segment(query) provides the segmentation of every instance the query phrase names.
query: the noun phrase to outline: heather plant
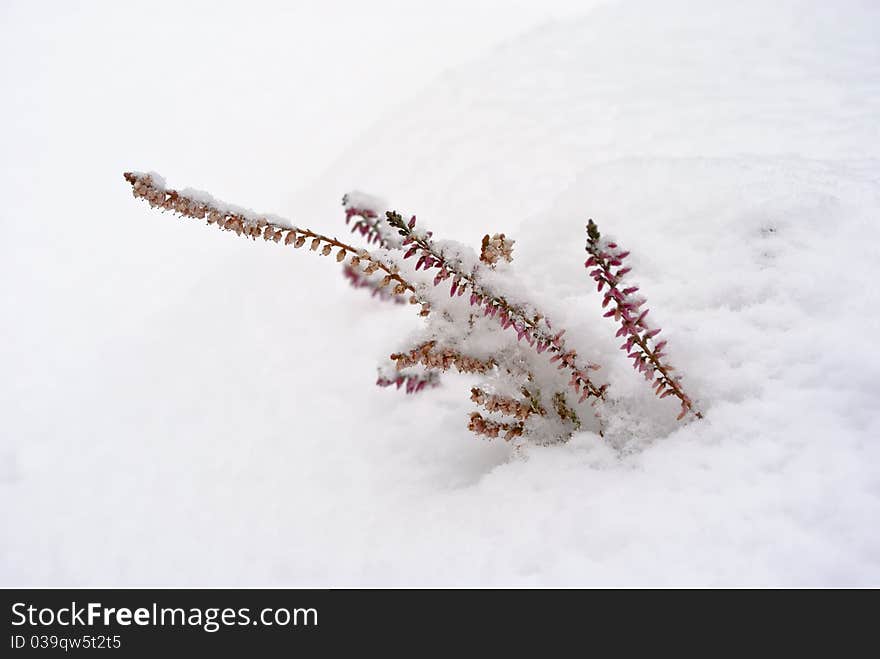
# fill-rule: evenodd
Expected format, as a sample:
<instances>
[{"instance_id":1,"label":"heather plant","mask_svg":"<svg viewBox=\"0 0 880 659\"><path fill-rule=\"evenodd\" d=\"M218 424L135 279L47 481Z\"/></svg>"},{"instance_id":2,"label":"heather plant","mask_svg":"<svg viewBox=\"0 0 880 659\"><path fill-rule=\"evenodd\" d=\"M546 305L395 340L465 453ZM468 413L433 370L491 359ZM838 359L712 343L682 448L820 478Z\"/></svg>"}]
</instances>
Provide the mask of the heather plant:
<instances>
[{"instance_id":1,"label":"heather plant","mask_svg":"<svg viewBox=\"0 0 880 659\"><path fill-rule=\"evenodd\" d=\"M376 298L414 306L425 322L423 329L400 344L378 370L377 384L415 394L439 385L441 374L451 369L480 379L471 390L471 401L483 410L469 414L467 428L487 438L548 443L564 441L582 427L603 434L603 409L608 401L609 384L593 380L600 366L582 358L563 328L555 327L535 303L512 269L514 243L504 234L485 235L479 253L455 241L437 239L415 218L387 208L380 199L354 191L343 198L346 225L370 247L356 246L295 225L279 217L257 214L219 201L202 192L169 190L158 174L125 173L135 197L145 199L151 206L195 219L239 235L334 257L351 286L369 291ZM676 396L682 404L681 419L689 410L699 417L665 359L665 342L652 342L659 331L648 326L634 287L620 288L627 268L620 267L626 254L613 243L603 240L591 220L587 246L590 255L587 264L601 292L607 286L603 306L614 303L609 314L622 323L619 333L638 370L653 383L659 397Z\"/></svg>"}]
</instances>

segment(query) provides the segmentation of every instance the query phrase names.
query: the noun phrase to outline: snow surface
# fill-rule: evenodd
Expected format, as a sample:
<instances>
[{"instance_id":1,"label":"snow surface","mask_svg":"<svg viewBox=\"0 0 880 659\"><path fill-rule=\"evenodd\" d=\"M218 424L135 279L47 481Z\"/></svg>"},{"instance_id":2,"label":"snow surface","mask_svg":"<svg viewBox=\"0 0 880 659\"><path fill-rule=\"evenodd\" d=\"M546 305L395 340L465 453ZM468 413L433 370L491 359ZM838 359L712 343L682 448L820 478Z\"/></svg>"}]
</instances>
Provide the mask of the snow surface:
<instances>
[{"instance_id":1,"label":"snow surface","mask_svg":"<svg viewBox=\"0 0 880 659\"><path fill-rule=\"evenodd\" d=\"M587 346L622 401L615 431L630 438L619 447L585 432L564 446L532 448L517 456L502 442L485 443L466 431L469 378L446 375L443 387L410 397L373 386L375 365L420 325L410 308L380 303L347 287L333 263L162 217L135 200L113 201L111 226L138 248L113 259L97 252L93 279L76 275L87 263L55 244L49 269L38 241L22 228L4 249L4 279L25 272L6 289L3 359L14 365L3 389L4 438L0 450L0 580L11 584L527 585L880 585L880 355L870 341L880 327L880 225L880 5L873 2L631 2L608 3L579 20L558 20L445 75L366 132L308 189L295 195L289 215L296 224L343 235L340 195L355 187L416 212L438 236L476 245L483 234L502 231L517 241L512 265L557 323ZM589 216L630 251L633 270L689 389L707 415L703 421L680 426L631 369L583 266L584 223ZM175 172L171 153L161 162L125 162L118 168L157 167L172 185L196 184L225 199L269 211L261 201ZM88 213L102 214L100 194L64 199L70 211L49 224L89 227ZM78 291L68 303L34 295L36 277L53 290ZM31 206L10 194L4 228ZM98 189L128 194L118 173ZM82 316L105 319L103 326L81 325ZM34 319L29 326L16 319L20 308ZM76 285L99 281L86 297Z\"/></svg>"}]
</instances>

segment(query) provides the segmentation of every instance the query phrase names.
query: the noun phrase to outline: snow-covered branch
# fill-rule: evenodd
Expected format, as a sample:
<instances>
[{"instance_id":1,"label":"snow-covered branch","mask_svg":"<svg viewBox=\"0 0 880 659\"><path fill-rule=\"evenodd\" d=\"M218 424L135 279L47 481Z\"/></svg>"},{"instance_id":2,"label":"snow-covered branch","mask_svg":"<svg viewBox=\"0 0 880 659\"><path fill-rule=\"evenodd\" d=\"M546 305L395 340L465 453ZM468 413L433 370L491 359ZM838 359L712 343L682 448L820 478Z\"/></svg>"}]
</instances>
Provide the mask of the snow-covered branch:
<instances>
[{"instance_id":1,"label":"snow-covered branch","mask_svg":"<svg viewBox=\"0 0 880 659\"><path fill-rule=\"evenodd\" d=\"M451 241L439 243L433 240L432 233L416 227L415 215L407 222L397 213L390 211L386 214L389 222L404 238L402 245L408 247L403 259L418 256L415 269L438 269L433 281L434 287L452 278L449 297L461 296L468 292L470 305L482 308L484 316L497 320L503 330L511 328L515 331L517 341L525 340L539 354L549 350L551 362L559 362L559 368L567 368L571 375L569 385L583 402L586 398L604 399L608 384L596 385L590 379L589 372L600 368L595 364L579 361L576 351L567 349L563 337L565 330L555 332L546 317L537 310L523 304L510 301L493 281L497 281L493 271L477 257L473 251Z\"/></svg>"},{"instance_id":2,"label":"snow-covered branch","mask_svg":"<svg viewBox=\"0 0 880 659\"><path fill-rule=\"evenodd\" d=\"M163 178L155 174L127 172L123 176L131 184L134 196L145 200L153 207L171 211L183 217L206 220L208 224L255 240L260 237L265 240L301 248L308 242L310 250L327 257L336 249L336 260L340 262L350 256L352 265L365 264L365 269L385 271L385 285L393 284L391 290L396 296L409 292L418 300L416 287L400 276L398 268L386 257L379 253L374 254L310 230L297 227L282 218L257 214L242 208L229 205L201 192L189 190L179 191L166 188Z\"/></svg>"}]
</instances>

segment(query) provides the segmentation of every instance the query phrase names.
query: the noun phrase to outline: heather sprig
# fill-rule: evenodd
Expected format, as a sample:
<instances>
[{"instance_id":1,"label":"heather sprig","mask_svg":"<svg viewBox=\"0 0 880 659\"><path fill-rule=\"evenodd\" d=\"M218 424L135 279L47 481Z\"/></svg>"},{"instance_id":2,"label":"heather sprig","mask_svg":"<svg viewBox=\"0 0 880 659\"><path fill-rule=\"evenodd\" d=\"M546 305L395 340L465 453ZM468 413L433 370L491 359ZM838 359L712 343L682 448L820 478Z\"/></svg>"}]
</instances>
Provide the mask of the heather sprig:
<instances>
[{"instance_id":1,"label":"heather sprig","mask_svg":"<svg viewBox=\"0 0 880 659\"><path fill-rule=\"evenodd\" d=\"M485 418L479 412L472 412L469 418L468 429L474 433L486 436L490 438L497 438L501 432L505 440L509 441L522 435L524 431L524 425L521 421L510 423L500 422Z\"/></svg>"},{"instance_id":2,"label":"heather sprig","mask_svg":"<svg viewBox=\"0 0 880 659\"><path fill-rule=\"evenodd\" d=\"M489 412L498 412L523 421L533 414L544 416L546 412L535 397L526 389L522 390L523 398L519 399L508 396L488 393L478 387L473 387L471 391L471 400L475 403L482 406Z\"/></svg>"},{"instance_id":3,"label":"heather sprig","mask_svg":"<svg viewBox=\"0 0 880 659\"><path fill-rule=\"evenodd\" d=\"M368 274L380 270L385 273L381 286L389 286L395 296L410 292L417 303L420 299L416 287L401 276L398 267L387 259L310 230L297 227L280 218L262 216L220 202L203 193L184 192L168 189L157 175L126 172L123 177L132 185L133 196L144 199L153 207L170 211L183 217L206 220L208 224L255 240L259 238L301 249L307 242L310 250L328 256L335 252L335 259L340 262L350 256L350 264L353 268L361 265Z\"/></svg>"},{"instance_id":4,"label":"heather sprig","mask_svg":"<svg viewBox=\"0 0 880 659\"><path fill-rule=\"evenodd\" d=\"M591 278L597 282L597 291L604 292L602 307L612 306L603 316L616 320L620 326L615 336L625 338L620 347L633 361L633 368L642 373L647 381L651 382L656 395L662 399L671 395L678 398L681 404L679 420L690 412L702 419L702 414L695 409L691 400L681 387L681 375L670 375L674 368L665 359L666 340L656 340L656 336L661 332L661 328L651 327L646 319L650 310L642 308L646 301L644 297L635 295L640 287L624 283L624 278L632 269L623 263L630 253L622 249L614 242L603 239L596 225L591 218L587 225L587 238L586 251L590 254L585 263Z\"/></svg>"},{"instance_id":5,"label":"heather sprig","mask_svg":"<svg viewBox=\"0 0 880 659\"><path fill-rule=\"evenodd\" d=\"M446 253L434 243L431 232L416 228L416 217L406 222L399 213L388 211L386 215L389 224L396 229L403 238L401 249L405 249L404 259L419 256L414 269L437 270L433 282L435 287L451 279L450 297L468 294L470 305L483 308L483 315L497 321L503 329L513 328L519 341L524 340L539 353L550 352L550 362L559 362L558 369L567 368L571 374L568 386L580 396L579 403L592 396L595 401L604 399L608 384L597 386L590 379L588 372L599 368L596 364L579 362L576 351L567 349L563 337L565 330L554 332L550 323L540 312L527 310L524 306L511 303L506 297L484 282L484 270L487 266L475 258L464 259L464 253Z\"/></svg>"},{"instance_id":6,"label":"heather sprig","mask_svg":"<svg viewBox=\"0 0 880 659\"><path fill-rule=\"evenodd\" d=\"M416 365L421 365L428 369L435 369L444 372L453 366L461 373L474 373L483 374L492 370L497 364L494 359L480 359L463 354L457 350L450 348L443 348L437 347L437 341L427 341L406 352L395 353L390 356L391 360L395 362L399 370Z\"/></svg>"}]
</instances>

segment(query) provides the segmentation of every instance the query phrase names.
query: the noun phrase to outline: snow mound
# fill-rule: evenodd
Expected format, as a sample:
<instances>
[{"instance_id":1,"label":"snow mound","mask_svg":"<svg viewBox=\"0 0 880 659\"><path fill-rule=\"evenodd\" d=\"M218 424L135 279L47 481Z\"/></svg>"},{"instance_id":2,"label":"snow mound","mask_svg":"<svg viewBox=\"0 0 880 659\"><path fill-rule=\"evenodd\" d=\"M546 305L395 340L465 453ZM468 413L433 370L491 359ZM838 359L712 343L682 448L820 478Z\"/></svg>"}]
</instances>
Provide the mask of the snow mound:
<instances>
[{"instance_id":1,"label":"snow mound","mask_svg":"<svg viewBox=\"0 0 880 659\"><path fill-rule=\"evenodd\" d=\"M483 60L450 73L362 137L309 193L298 200L298 207L315 209L317 218L329 213L340 190L357 188L381 194L427 217L439 217L453 229L477 241L485 227L514 230L512 224L541 211L591 163L628 156L670 156L793 155L818 158L880 157L880 98L876 86L880 56L880 4L869 1L784 0L771 3L752 0L698 6L684 0L664 2L662 8L650 0L610 3L592 11L583 19L550 25L512 42Z\"/></svg>"},{"instance_id":2,"label":"snow mound","mask_svg":"<svg viewBox=\"0 0 880 659\"><path fill-rule=\"evenodd\" d=\"M591 168L520 236L518 265L544 286L575 335L593 337L617 396L626 401L611 432L636 439L621 452L586 432L563 447L528 450L523 459L503 464L471 486L424 498L411 512L402 507L384 511L394 520L375 549L396 570L396 582L444 583L658 585L852 585L878 583L880 540L871 522L880 514L878 387L880 358L852 344L853 319L868 332L877 327L878 293L863 284L877 270L871 256L880 234L874 219L880 209L877 161L833 162L788 158L675 159L624 159ZM579 256L585 206L633 252L634 268L669 338L672 356L704 403L707 419L683 426L668 423L671 411L655 400L616 347L609 322L597 317L601 300L587 280ZM395 562L401 556L443 556L427 579L421 567ZM432 428L427 441L447 442L450 430Z\"/></svg>"}]
</instances>

